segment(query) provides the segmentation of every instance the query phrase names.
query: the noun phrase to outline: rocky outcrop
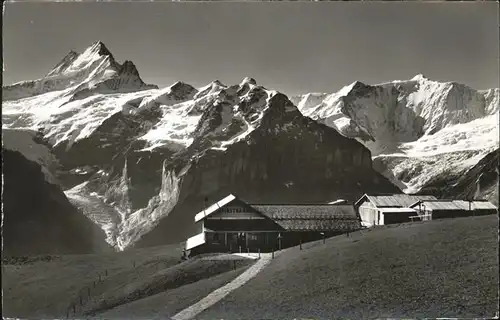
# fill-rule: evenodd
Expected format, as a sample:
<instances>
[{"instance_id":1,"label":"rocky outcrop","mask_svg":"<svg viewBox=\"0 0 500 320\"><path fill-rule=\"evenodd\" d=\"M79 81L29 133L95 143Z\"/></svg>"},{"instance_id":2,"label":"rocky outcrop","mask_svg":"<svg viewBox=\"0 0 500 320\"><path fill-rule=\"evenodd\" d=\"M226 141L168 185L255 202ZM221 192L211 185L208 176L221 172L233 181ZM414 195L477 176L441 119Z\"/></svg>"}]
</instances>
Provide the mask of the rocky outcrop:
<instances>
[{"instance_id":1,"label":"rocky outcrop","mask_svg":"<svg viewBox=\"0 0 500 320\"><path fill-rule=\"evenodd\" d=\"M2 255L7 256L19 256L43 254L70 254L93 253L111 250L104 238L104 232L74 208L70 203L60 188L56 185L46 182L40 166L36 163L28 160L20 153L2 148L3 162L3 225L2 230L3 242Z\"/></svg>"}]
</instances>

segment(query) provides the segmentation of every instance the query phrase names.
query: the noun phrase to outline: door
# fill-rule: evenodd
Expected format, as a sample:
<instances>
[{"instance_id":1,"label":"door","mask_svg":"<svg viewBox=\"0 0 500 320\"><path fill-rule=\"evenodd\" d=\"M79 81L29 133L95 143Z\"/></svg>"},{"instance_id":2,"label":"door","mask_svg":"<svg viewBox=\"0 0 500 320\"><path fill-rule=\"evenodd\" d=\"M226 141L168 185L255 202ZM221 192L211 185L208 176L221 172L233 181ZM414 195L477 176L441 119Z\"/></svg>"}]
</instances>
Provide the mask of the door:
<instances>
[{"instance_id":1,"label":"door","mask_svg":"<svg viewBox=\"0 0 500 320\"><path fill-rule=\"evenodd\" d=\"M237 250L239 251L241 247L241 251L244 252L246 251L246 233L243 233L241 232L237 234Z\"/></svg>"}]
</instances>

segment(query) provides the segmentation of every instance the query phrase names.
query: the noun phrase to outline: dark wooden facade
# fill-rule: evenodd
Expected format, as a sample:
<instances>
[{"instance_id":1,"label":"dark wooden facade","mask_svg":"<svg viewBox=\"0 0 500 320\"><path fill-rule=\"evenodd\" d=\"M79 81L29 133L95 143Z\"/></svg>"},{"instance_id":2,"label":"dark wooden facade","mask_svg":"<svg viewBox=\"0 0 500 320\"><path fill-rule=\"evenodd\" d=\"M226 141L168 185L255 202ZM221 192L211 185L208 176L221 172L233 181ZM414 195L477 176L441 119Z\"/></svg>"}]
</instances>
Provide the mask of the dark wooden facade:
<instances>
[{"instance_id":1,"label":"dark wooden facade","mask_svg":"<svg viewBox=\"0 0 500 320\"><path fill-rule=\"evenodd\" d=\"M285 230L280 226L268 217L260 213L239 199L236 199L227 205L221 208L211 215L206 217L201 221L203 229L205 233L205 244L194 249L194 253L203 252L245 252L249 251L256 252L259 250L262 252L268 252L278 247L278 238Z\"/></svg>"},{"instance_id":2,"label":"dark wooden facade","mask_svg":"<svg viewBox=\"0 0 500 320\"><path fill-rule=\"evenodd\" d=\"M311 206L304 206L302 211L300 206L292 208L283 205L279 208L286 207L286 212L295 211L293 217L286 217L282 214L278 217L274 217L277 205L265 207L261 205L252 206L239 199L235 199L202 216L199 221L204 238L203 243L188 249L191 256L201 253L216 252L269 252L332 236L358 229L359 223L353 208L351 217L347 219L350 224L347 228L340 221L346 217L325 219L325 207L320 204L322 211L317 210L318 215L314 217L298 216L297 212L306 212ZM341 224L343 228L339 231L331 228L332 220L335 225ZM330 224L325 224L325 221L330 221ZM312 229L313 225L318 228Z\"/></svg>"}]
</instances>

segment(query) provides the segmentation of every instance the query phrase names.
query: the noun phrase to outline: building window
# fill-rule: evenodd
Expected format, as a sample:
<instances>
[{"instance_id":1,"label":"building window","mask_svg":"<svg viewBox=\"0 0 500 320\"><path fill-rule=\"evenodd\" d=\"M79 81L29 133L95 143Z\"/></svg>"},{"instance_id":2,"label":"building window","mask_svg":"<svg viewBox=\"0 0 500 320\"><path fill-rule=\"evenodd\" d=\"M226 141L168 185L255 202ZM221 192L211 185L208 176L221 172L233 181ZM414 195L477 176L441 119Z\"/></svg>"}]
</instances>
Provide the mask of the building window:
<instances>
[{"instance_id":1,"label":"building window","mask_svg":"<svg viewBox=\"0 0 500 320\"><path fill-rule=\"evenodd\" d=\"M213 240L215 241L219 241L219 234L215 233L213 235Z\"/></svg>"}]
</instances>

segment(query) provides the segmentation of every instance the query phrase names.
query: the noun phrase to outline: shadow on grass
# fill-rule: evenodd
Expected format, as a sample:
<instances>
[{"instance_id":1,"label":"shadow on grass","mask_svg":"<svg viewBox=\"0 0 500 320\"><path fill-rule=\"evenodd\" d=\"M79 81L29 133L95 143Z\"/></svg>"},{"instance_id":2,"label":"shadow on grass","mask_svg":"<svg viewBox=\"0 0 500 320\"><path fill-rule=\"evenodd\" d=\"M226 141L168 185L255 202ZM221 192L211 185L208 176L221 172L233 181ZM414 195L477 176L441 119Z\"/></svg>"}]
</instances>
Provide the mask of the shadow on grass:
<instances>
[{"instance_id":1,"label":"shadow on grass","mask_svg":"<svg viewBox=\"0 0 500 320\"><path fill-rule=\"evenodd\" d=\"M100 313L118 306L151 296L205 279L252 264L254 260L247 259L231 260L204 260L202 255L197 257L169 267L157 269L156 265L150 262L139 266L133 271L138 275L148 275L147 277L130 275L130 272L124 272L120 274L116 274L108 278L100 285L100 292L94 293L93 297L84 308L83 315L90 316Z\"/></svg>"}]
</instances>

